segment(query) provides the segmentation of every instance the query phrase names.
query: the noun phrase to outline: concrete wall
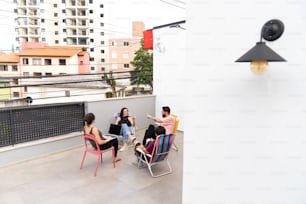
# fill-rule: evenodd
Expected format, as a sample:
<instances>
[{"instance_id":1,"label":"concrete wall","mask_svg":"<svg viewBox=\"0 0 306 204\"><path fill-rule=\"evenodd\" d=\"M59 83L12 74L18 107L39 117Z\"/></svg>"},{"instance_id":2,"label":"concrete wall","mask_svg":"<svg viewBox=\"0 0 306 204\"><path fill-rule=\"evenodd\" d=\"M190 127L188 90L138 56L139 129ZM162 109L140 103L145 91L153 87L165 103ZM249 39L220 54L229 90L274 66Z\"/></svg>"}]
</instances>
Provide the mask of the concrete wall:
<instances>
[{"instance_id":1,"label":"concrete wall","mask_svg":"<svg viewBox=\"0 0 306 204\"><path fill-rule=\"evenodd\" d=\"M184 130L184 101L189 99L186 96L186 91L184 87L184 82L181 77L184 76L184 69L186 66L186 30L181 28L161 27L163 28L153 29L154 56L153 59L153 92L156 96L156 109L155 116L161 118L161 106L170 106L172 113L177 115L180 121L178 129L180 130ZM186 27L185 22L180 26Z\"/></svg>"},{"instance_id":2,"label":"concrete wall","mask_svg":"<svg viewBox=\"0 0 306 204\"><path fill-rule=\"evenodd\" d=\"M306 177L306 144L305 140L306 130L306 99L305 95L306 85L305 81L306 71L305 53L306 47L306 34L305 1L273 1L269 0L255 1L232 1L217 0L213 1L194 1L188 2L187 16L187 65L184 74L184 83L187 94L185 117L185 125L184 158L183 203L216 203L220 204L231 203L240 204L244 203L261 204L275 203L289 204L305 202ZM282 37L273 42L267 42L267 45L287 60L287 63L270 63L268 70L264 75L254 75L249 68L249 63L235 63L235 61L259 41L260 33L263 24L276 17L285 23L285 31Z\"/></svg>"},{"instance_id":3,"label":"concrete wall","mask_svg":"<svg viewBox=\"0 0 306 204\"><path fill-rule=\"evenodd\" d=\"M122 107L127 107L130 115L136 117L136 129L140 129L148 127L149 124L153 123L153 121L146 118L146 114L155 114L155 96L139 96L123 98L119 98L115 99L113 98L101 100L102 101L87 102L85 112L87 113L91 112L95 114L96 118L96 126L104 133L108 133L109 125L114 122L114 114L120 112Z\"/></svg>"},{"instance_id":4,"label":"concrete wall","mask_svg":"<svg viewBox=\"0 0 306 204\"><path fill-rule=\"evenodd\" d=\"M91 112L95 113L96 119L96 127L102 130L103 134L107 132L110 124L114 122L114 113L118 112L123 106L128 107L129 111L131 115L136 117L136 129L146 128L152 121L146 118L146 113L154 114L155 110L155 96L146 96L132 97L113 99L108 99L91 102L86 102L85 107L86 113ZM0 167L5 166L19 162L44 156L53 153L63 151L82 146L84 141L83 140L83 132L76 132L65 135L62 135L57 137L47 138L35 141L25 143L17 144L13 146L9 146L0 148ZM144 135L140 135L139 134L140 138Z\"/></svg>"}]
</instances>

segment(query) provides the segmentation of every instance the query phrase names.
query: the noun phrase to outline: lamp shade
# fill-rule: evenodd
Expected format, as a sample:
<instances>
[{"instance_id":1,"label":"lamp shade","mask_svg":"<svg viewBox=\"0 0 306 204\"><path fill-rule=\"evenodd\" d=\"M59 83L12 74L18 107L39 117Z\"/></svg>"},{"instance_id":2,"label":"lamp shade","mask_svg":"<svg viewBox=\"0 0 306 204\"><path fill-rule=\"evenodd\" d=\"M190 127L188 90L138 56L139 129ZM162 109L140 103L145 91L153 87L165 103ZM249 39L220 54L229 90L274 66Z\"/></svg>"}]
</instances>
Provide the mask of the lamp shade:
<instances>
[{"instance_id":1,"label":"lamp shade","mask_svg":"<svg viewBox=\"0 0 306 204\"><path fill-rule=\"evenodd\" d=\"M244 62L261 61L265 61L276 62L287 61L279 55L266 45L265 42L257 42L255 46L252 48L246 53L234 62Z\"/></svg>"}]
</instances>

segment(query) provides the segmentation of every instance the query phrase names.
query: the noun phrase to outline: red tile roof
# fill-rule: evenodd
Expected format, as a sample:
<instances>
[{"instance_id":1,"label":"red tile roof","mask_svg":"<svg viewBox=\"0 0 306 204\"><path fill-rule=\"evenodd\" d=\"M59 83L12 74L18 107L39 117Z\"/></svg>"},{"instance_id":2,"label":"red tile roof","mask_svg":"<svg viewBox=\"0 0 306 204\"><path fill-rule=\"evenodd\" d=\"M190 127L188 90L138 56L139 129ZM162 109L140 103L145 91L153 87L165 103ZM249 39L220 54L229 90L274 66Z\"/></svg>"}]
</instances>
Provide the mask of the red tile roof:
<instances>
[{"instance_id":1,"label":"red tile roof","mask_svg":"<svg viewBox=\"0 0 306 204\"><path fill-rule=\"evenodd\" d=\"M0 56L0 63L19 63L19 55L18 57L16 53L4 54L6 53L1 53Z\"/></svg>"},{"instance_id":2,"label":"red tile roof","mask_svg":"<svg viewBox=\"0 0 306 204\"><path fill-rule=\"evenodd\" d=\"M47 46L49 47L39 48L32 48L23 50L18 53L19 56L34 56L47 57L45 56L52 57L70 57L83 51L81 47L60 46Z\"/></svg>"}]
</instances>

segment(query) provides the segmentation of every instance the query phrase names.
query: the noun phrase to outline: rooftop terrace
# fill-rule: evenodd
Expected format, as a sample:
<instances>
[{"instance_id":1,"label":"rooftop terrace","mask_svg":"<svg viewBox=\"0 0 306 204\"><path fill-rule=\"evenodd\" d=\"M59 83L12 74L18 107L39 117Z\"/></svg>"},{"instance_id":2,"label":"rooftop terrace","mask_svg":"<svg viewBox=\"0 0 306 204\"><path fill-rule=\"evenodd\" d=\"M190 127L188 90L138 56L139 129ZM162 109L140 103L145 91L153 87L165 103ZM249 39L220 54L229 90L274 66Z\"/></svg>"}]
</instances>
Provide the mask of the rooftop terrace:
<instances>
[{"instance_id":1,"label":"rooftop terrace","mask_svg":"<svg viewBox=\"0 0 306 204\"><path fill-rule=\"evenodd\" d=\"M1 182L0 183L0 204L27 204L72 203L77 204L88 203L92 204L109 203L115 204L134 203L142 203L151 204L162 203L177 204L182 202L182 184L183 162L183 132L179 131L175 139L175 143L178 147L179 151L170 150L169 160L173 170L172 174L156 178L152 178L147 168L139 169L134 165L137 161L132 149L118 153L122 160L116 164L116 168L113 168L111 161L111 154L106 152L103 156L103 163L99 167L96 178L94 175L94 171L96 159L93 155L88 155L86 159L82 170L79 169L83 152L83 146L76 146L69 150L47 154L41 157L28 160L0 167ZM136 130L136 135L138 139L142 139L144 133L144 129ZM155 166L154 170L158 171L166 167L166 162ZM80 132L79 140L83 140Z\"/></svg>"}]
</instances>

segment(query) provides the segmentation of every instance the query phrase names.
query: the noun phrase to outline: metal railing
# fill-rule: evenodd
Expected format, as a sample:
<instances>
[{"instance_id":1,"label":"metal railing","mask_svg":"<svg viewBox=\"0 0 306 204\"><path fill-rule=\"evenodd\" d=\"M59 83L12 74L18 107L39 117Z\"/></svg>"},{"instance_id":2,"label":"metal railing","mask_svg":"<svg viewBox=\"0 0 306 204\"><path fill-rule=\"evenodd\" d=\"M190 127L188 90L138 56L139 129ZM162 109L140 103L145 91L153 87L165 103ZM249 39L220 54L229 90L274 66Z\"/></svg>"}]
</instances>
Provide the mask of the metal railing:
<instances>
[{"instance_id":1,"label":"metal railing","mask_svg":"<svg viewBox=\"0 0 306 204\"><path fill-rule=\"evenodd\" d=\"M51 137L67 134L74 132L81 131L84 124L83 117L84 119L85 111L84 113L85 108L84 103L69 103L65 104L57 104L38 106L32 106L13 108L0 109L0 147L12 145L36 140Z\"/></svg>"}]
</instances>

